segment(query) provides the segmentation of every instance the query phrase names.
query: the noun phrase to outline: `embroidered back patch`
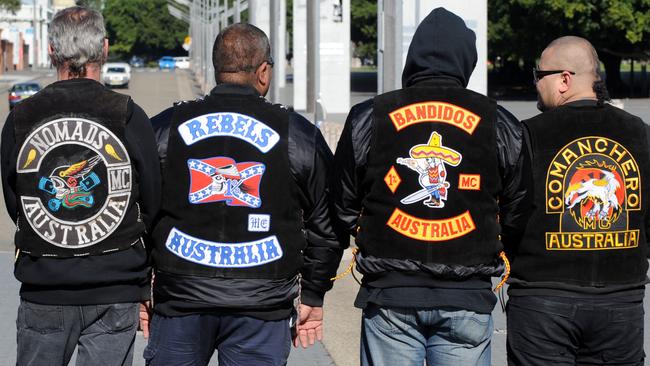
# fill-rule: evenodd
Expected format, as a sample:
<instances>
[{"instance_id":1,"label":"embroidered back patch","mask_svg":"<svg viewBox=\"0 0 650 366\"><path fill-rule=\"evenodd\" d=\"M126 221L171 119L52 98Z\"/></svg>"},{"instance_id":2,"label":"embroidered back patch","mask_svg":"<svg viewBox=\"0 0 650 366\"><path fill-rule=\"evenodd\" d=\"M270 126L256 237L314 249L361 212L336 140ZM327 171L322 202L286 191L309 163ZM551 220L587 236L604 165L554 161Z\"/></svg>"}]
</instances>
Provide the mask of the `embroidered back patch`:
<instances>
[{"instance_id":1,"label":"embroidered back patch","mask_svg":"<svg viewBox=\"0 0 650 366\"><path fill-rule=\"evenodd\" d=\"M29 192L20 197L22 208L31 227L42 239L56 246L67 248L81 248L93 245L108 237L119 225L124 217L131 193L132 173L129 155L120 140L106 127L96 122L80 118L62 118L44 124L31 133L26 139L19 153L17 161L17 174L28 174L33 173L35 178L28 187L22 187L23 191Z\"/></svg>"}]
</instances>

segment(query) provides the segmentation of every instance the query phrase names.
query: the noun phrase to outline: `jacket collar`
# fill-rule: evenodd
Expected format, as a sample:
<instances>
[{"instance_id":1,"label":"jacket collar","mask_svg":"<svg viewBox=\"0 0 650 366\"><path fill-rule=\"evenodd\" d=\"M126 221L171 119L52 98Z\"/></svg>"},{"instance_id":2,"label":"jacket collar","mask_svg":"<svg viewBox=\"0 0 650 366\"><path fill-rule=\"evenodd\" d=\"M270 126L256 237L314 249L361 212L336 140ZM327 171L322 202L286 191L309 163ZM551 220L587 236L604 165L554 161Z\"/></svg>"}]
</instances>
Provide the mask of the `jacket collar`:
<instances>
[{"instance_id":1,"label":"jacket collar","mask_svg":"<svg viewBox=\"0 0 650 366\"><path fill-rule=\"evenodd\" d=\"M210 92L210 95L220 95L227 94L246 95L255 96L259 97L260 95L257 90L250 86L245 85L226 83L216 85Z\"/></svg>"}]
</instances>

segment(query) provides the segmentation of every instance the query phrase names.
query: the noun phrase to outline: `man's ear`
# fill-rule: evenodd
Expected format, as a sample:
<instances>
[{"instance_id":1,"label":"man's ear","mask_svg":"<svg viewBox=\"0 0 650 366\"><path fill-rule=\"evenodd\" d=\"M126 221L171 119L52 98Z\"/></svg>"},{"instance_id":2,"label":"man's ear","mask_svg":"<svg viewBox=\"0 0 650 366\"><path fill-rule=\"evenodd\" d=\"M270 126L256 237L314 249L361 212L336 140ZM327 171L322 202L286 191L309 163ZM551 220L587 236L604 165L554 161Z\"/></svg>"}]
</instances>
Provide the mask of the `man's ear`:
<instances>
[{"instance_id":1,"label":"man's ear","mask_svg":"<svg viewBox=\"0 0 650 366\"><path fill-rule=\"evenodd\" d=\"M109 42L108 38L104 38L103 49L103 59L107 61L109 49Z\"/></svg>"},{"instance_id":2,"label":"man's ear","mask_svg":"<svg viewBox=\"0 0 650 366\"><path fill-rule=\"evenodd\" d=\"M50 43L48 43L48 55L51 57L54 53L54 49Z\"/></svg>"},{"instance_id":3,"label":"man's ear","mask_svg":"<svg viewBox=\"0 0 650 366\"><path fill-rule=\"evenodd\" d=\"M264 62L258 68L255 73L256 79L256 83L258 87L256 88L260 93L260 94L265 96L269 89L272 78L272 67L268 63Z\"/></svg>"},{"instance_id":4,"label":"man's ear","mask_svg":"<svg viewBox=\"0 0 650 366\"><path fill-rule=\"evenodd\" d=\"M567 71L563 71L565 72L562 72L560 80L561 84L560 83L559 89L560 93L564 93L568 91L571 88L573 80L572 79L572 75Z\"/></svg>"}]
</instances>

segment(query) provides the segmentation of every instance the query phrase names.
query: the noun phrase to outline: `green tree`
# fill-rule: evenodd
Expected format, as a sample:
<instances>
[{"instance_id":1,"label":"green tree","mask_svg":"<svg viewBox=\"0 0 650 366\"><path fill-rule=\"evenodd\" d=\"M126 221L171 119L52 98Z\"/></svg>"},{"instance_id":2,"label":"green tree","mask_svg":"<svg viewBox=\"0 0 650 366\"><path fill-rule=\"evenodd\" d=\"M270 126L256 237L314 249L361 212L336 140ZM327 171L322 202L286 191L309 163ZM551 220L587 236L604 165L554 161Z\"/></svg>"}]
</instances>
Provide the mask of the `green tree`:
<instances>
[{"instance_id":1,"label":"green tree","mask_svg":"<svg viewBox=\"0 0 650 366\"><path fill-rule=\"evenodd\" d=\"M368 0L351 0L351 40L356 44L355 56L364 59L372 59L376 64L377 48L377 2Z\"/></svg>"},{"instance_id":2,"label":"green tree","mask_svg":"<svg viewBox=\"0 0 650 366\"><path fill-rule=\"evenodd\" d=\"M576 35L588 39L598 51L606 70L609 90L615 91L620 89L620 65L622 57L632 57L644 55L649 49L648 44L650 37L650 0L509 0L488 2L489 12L488 41L489 56L493 61L498 56L511 61L522 61L527 67L532 65L543 49L551 40L563 35Z\"/></svg>"},{"instance_id":3,"label":"green tree","mask_svg":"<svg viewBox=\"0 0 650 366\"><path fill-rule=\"evenodd\" d=\"M7 10L13 12L19 11L21 3L20 0L0 0L0 10Z\"/></svg>"},{"instance_id":4,"label":"green tree","mask_svg":"<svg viewBox=\"0 0 650 366\"><path fill-rule=\"evenodd\" d=\"M166 53L178 54L184 52L181 47L184 37L189 33L187 24L173 17L169 14L166 0L105 0L103 9L103 13L106 23L107 30L111 44L111 53L123 56L131 54L140 54L152 58L156 58Z\"/></svg>"},{"instance_id":5,"label":"green tree","mask_svg":"<svg viewBox=\"0 0 650 366\"><path fill-rule=\"evenodd\" d=\"M103 5L104 0L76 0L75 3L79 6L83 6L94 9L99 10L101 10Z\"/></svg>"}]
</instances>

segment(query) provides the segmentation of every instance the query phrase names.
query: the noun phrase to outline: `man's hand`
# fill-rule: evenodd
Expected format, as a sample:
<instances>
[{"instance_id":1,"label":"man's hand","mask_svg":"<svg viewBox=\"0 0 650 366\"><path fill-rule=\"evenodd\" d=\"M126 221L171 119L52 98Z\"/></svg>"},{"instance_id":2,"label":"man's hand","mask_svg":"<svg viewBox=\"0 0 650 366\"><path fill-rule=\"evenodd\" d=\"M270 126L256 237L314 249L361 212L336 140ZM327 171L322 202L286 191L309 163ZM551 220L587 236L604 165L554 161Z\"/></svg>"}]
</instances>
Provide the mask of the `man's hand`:
<instances>
[{"instance_id":1,"label":"man's hand","mask_svg":"<svg viewBox=\"0 0 650 366\"><path fill-rule=\"evenodd\" d=\"M314 344L316 340L322 341L323 329L323 307L312 307L307 305L301 304L299 308L299 317L296 329L296 335L293 341L294 345L297 348L300 344L304 348Z\"/></svg>"},{"instance_id":2,"label":"man's hand","mask_svg":"<svg viewBox=\"0 0 650 366\"><path fill-rule=\"evenodd\" d=\"M139 327L143 332L144 339L148 339L149 335L149 327L152 310L150 305L150 301L145 301L140 304L139 315Z\"/></svg>"}]
</instances>

